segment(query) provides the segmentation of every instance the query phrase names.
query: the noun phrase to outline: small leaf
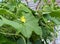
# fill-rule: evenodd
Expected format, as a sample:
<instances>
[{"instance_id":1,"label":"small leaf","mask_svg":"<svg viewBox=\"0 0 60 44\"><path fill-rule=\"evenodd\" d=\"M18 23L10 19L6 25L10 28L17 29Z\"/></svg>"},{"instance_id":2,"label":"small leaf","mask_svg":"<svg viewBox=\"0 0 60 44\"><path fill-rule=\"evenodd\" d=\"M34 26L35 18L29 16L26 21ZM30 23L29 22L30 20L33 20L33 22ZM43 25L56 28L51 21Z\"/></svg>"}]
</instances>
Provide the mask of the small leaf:
<instances>
[{"instance_id":1,"label":"small leaf","mask_svg":"<svg viewBox=\"0 0 60 44\"><path fill-rule=\"evenodd\" d=\"M19 5L18 5L21 11L26 12L32 14L31 10L24 5L20 3Z\"/></svg>"},{"instance_id":2,"label":"small leaf","mask_svg":"<svg viewBox=\"0 0 60 44\"><path fill-rule=\"evenodd\" d=\"M56 0L51 0L52 5L54 3L55 3Z\"/></svg>"},{"instance_id":3,"label":"small leaf","mask_svg":"<svg viewBox=\"0 0 60 44\"><path fill-rule=\"evenodd\" d=\"M56 25L60 25L60 21L59 20L55 18L51 18L51 19Z\"/></svg>"},{"instance_id":4,"label":"small leaf","mask_svg":"<svg viewBox=\"0 0 60 44\"><path fill-rule=\"evenodd\" d=\"M60 19L60 9L56 9L58 10L52 10L50 14L52 17L59 17Z\"/></svg>"}]
</instances>

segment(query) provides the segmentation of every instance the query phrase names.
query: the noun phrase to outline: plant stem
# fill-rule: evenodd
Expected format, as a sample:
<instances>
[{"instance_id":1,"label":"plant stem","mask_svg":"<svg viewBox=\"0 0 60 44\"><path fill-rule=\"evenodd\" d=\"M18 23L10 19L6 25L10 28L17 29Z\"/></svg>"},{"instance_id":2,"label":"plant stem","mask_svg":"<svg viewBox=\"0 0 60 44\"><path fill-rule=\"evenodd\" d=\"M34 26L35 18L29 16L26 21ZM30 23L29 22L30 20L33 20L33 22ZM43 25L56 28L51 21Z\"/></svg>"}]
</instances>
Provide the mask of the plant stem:
<instances>
[{"instance_id":1,"label":"plant stem","mask_svg":"<svg viewBox=\"0 0 60 44\"><path fill-rule=\"evenodd\" d=\"M27 4L28 6L28 0L25 0Z\"/></svg>"},{"instance_id":2,"label":"plant stem","mask_svg":"<svg viewBox=\"0 0 60 44\"><path fill-rule=\"evenodd\" d=\"M38 5L37 3L36 10L38 11L40 7L40 4L41 0L39 0Z\"/></svg>"}]
</instances>

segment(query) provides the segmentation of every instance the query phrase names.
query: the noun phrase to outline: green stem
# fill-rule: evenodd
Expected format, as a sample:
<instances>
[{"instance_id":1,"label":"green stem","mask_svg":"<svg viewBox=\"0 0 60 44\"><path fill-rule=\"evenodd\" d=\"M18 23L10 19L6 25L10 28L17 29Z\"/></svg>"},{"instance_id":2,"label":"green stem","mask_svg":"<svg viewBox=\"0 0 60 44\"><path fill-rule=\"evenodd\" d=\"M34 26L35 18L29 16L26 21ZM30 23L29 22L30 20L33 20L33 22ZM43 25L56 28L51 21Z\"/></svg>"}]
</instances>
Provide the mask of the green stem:
<instances>
[{"instance_id":1,"label":"green stem","mask_svg":"<svg viewBox=\"0 0 60 44\"><path fill-rule=\"evenodd\" d=\"M51 9L55 10L54 9L54 6L55 0L51 0Z\"/></svg>"},{"instance_id":2,"label":"green stem","mask_svg":"<svg viewBox=\"0 0 60 44\"><path fill-rule=\"evenodd\" d=\"M40 4L41 0L39 0L39 1L36 7L36 11L38 11L40 8Z\"/></svg>"}]
</instances>

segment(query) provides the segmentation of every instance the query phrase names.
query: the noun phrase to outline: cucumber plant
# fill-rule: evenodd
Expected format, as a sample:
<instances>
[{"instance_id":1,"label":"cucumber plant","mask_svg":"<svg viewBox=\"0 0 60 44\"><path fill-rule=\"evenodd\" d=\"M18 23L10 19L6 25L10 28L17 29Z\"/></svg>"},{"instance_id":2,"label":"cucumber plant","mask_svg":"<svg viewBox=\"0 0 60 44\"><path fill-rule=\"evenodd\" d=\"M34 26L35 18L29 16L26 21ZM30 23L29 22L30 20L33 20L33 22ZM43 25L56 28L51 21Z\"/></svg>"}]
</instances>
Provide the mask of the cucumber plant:
<instances>
[{"instance_id":1,"label":"cucumber plant","mask_svg":"<svg viewBox=\"0 0 60 44\"><path fill-rule=\"evenodd\" d=\"M28 6L21 2L21 0L2 0L0 3L0 44L46 44L44 43L48 44L48 41L46 40L48 40L52 41L54 38L54 37L56 34L54 30L54 26L57 25L59 25L60 23L60 19L59 21L60 15L59 17L60 13L60 6L59 8L56 4L55 6L55 0L51 0L49 5L47 2L47 0L44 0L44 2L45 4L41 7L40 3L39 5L38 3L37 10L33 10L28 7ZM35 3L37 0L34 0Z\"/></svg>"}]
</instances>

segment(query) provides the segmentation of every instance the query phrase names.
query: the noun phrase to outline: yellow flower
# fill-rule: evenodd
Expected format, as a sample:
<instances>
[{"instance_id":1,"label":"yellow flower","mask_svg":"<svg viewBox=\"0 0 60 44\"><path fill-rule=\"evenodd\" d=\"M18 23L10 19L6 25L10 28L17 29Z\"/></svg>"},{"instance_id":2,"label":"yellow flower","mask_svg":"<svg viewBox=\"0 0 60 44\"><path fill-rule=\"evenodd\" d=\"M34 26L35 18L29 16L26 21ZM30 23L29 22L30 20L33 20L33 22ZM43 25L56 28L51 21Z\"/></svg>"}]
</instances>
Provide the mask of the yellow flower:
<instances>
[{"instance_id":1,"label":"yellow flower","mask_svg":"<svg viewBox=\"0 0 60 44\"><path fill-rule=\"evenodd\" d=\"M21 22L25 23L26 21L25 17L23 15L20 19Z\"/></svg>"}]
</instances>

